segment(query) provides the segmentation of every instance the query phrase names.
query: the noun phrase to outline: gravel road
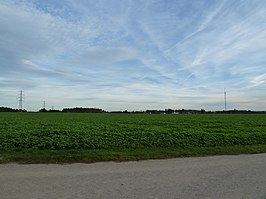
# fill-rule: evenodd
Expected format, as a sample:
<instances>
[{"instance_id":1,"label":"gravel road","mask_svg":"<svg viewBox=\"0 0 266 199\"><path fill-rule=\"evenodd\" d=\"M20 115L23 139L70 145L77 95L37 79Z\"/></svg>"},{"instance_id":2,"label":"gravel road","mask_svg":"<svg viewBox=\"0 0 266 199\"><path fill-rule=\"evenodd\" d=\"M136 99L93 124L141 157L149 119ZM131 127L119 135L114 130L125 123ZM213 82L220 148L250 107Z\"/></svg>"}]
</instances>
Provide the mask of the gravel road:
<instances>
[{"instance_id":1,"label":"gravel road","mask_svg":"<svg viewBox=\"0 0 266 199\"><path fill-rule=\"evenodd\" d=\"M30 165L4 164L0 165L0 198L6 199L15 198L35 199L40 198L58 199L59 198L86 198L101 199L106 198L110 199L129 198L144 199L155 198L187 198L191 199L210 198L230 198L234 199L241 198L259 198L266 199L266 154L257 154L255 155L221 156L188 158L181 158L165 160L153 160L133 162L125 162L119 163L111 162L88 164L68 164L64 165L50 164L34 164Z\"/></svg>"}]
</instances>

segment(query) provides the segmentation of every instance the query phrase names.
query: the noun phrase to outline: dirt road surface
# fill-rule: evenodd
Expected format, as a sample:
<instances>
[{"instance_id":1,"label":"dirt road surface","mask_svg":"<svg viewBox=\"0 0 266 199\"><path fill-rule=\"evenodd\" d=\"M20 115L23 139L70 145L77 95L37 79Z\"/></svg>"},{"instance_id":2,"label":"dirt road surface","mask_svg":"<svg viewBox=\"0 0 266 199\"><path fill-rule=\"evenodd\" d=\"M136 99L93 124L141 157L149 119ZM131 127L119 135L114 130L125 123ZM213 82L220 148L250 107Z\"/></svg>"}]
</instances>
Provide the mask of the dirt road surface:
<instances>
[{"instance_id":1,"label":"dirt road surface","mask_svg":"<svg viewBox=\"0 0 266 199\"><path fill-rule=\"evenodd\" d=\"M255 155L221 156L188 158L181 158L165 160L153 160L133 162L125 162L119 163L111 162L88 164L68 164L64 165L50 164L33 164L29 165L9 164L4 164L0 165L0 199L22 198L28 199L47 198L51 199L66 198L83 198L102 199L106 198L110 199L129 198L144 199L159 198L163 199L186 198L192 199L209 198L230 198L235 199L239 198L266 199L266 154L257 154Z\"/></svg>"}]
</instances>

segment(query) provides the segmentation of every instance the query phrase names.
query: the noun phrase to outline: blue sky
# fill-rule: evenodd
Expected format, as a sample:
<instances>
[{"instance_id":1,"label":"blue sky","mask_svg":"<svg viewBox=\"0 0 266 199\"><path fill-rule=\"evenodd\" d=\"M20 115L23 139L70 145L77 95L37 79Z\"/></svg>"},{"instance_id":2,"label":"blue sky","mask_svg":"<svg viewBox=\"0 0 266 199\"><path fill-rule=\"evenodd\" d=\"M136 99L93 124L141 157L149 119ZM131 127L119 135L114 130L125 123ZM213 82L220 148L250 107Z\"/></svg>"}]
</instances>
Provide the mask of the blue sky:
<instances>
[{"instance_id":1,"label":"blue sky","mask_svg":"<svg viewBox=\"0 0 266 199\"><path fill-rule=\"evenodd\" d=\"M3 0L0 3L0 106L18 108L17 95L19 90L23 90L25 94L24 108L31 110L39 110L46 100L46 108L81 107L96 107L108 110L139 110L173 108L190 108L212 110L224 110L224 87L227 91L228 109L239 109L266 110L266 1L261 0L129 0Z\"/></svg>"}]
</instances>

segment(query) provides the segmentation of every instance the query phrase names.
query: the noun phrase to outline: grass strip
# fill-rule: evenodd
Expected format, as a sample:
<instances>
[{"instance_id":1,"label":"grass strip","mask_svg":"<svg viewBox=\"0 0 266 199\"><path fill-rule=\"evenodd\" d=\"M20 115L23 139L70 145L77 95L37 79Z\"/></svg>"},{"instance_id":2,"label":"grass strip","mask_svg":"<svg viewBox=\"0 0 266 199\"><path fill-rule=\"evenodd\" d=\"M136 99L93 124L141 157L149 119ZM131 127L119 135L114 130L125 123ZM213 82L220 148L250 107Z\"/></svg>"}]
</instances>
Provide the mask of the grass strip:
<instances>
[{"instance_id":1,"label":"grass strip","mask_svg":"<svg viewBox=\"0 0 266 199\"><path fill-rule=\"evenodd\" d=\"M8 151L0 151L0 163L8 163L12 162L25 164L38 163L57 163L61 164L68 163L76 163L80 162L85 163L90 163L108 161L132 161L152 159L163 159L183 157L196 157L200 156L221 155L251 154L258 153L266 153L266 145L248 145L244 146L240 145L235 146L217 147L204 147L182 148L149 148L127 149L112 149L76 150L36 150L28 149Z\"/></svg>"}]
</instances>

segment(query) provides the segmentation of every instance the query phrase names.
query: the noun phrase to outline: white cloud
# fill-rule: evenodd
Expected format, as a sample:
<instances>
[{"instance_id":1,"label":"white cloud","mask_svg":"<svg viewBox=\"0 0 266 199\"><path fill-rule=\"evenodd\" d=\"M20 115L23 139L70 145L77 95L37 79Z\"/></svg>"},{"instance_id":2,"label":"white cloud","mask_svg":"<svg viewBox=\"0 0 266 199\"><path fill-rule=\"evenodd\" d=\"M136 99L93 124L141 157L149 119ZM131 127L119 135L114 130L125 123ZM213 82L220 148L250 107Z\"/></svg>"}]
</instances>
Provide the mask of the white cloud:
<instances>
[{"instance_id":1,"label":"white cloud","mask_svg":"<svg viewBox=\"0 0 266 199\"><path fill-rule=\"evenodd\" d=\"M136 52L134 49L122 47L106 47L108 48L100 47L92 47L87 50L82 54L75 57L74 60L75 60L74 63L89 64L112 64L112 63L126 60L135 58L137 53Z\"/></svg>"},{"instance_id":2,"label":"white cloud","mask_svg":"<svg viewBox=\"0 0 266 199\"><path fill-rule=\"evenodd\" d=\"M53 101L55 106L60 107L60 98L64 99L62 106L77 106L100 105L106 107L132 109L149 107L168 108L174 107L179 108L186 107L219 109L223 103L222 91L224 87L229 88L234 95L232 107L238 103L249 108L263 107L265 96L265 61L266 19L265 12L266 4L261 1L242 1L238 2L230 1L166 1L162 0L150 1L74 1L14 1L8 0L0 3L0 83L2 92L13 92L21 89L26 90L32 103L28 103L29 108L36 109L42 100ZM5 96L5 103L11 100L10 96ZM255 92L249 92L252 86ZM257 101L253 105L250 101ZM247 101L243 101L244 96Z\"/></svg>"},{"instance_id":3,"label":"white cloud","mask_svg":"<svg viewBox=\"0 0 266 199\"><path fill-rule=\"evenodd\" d=\"M263 74L255 77L254 77L252 81L251 82L254 86L258 86L262 84L266 83L266 73Z\"/></svg>"}]
</instances>

